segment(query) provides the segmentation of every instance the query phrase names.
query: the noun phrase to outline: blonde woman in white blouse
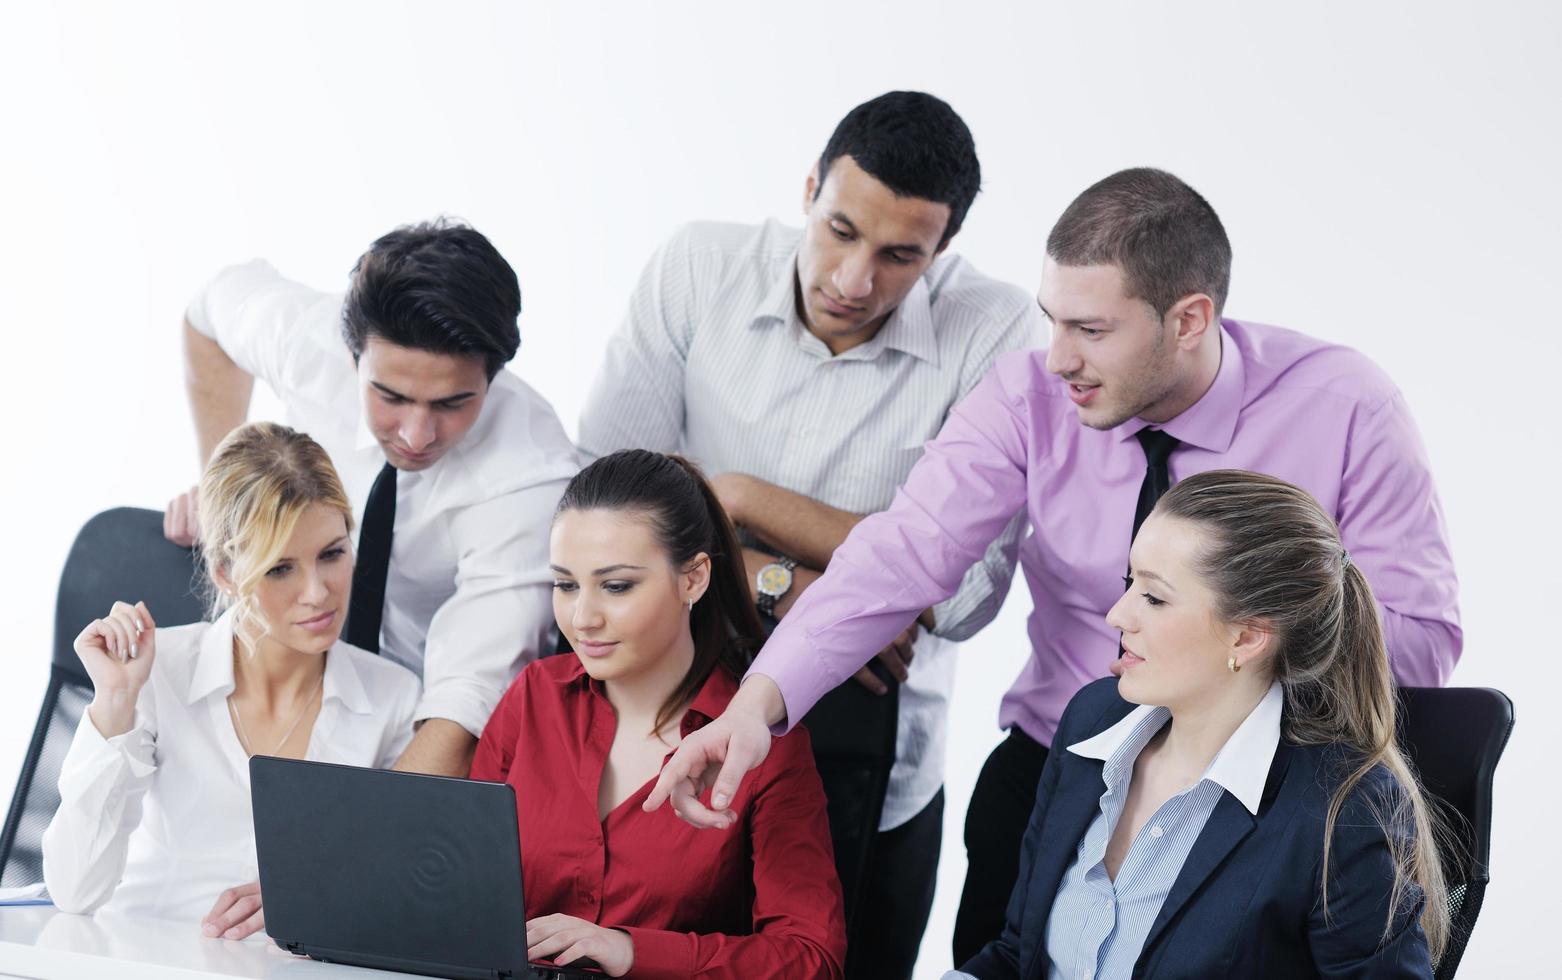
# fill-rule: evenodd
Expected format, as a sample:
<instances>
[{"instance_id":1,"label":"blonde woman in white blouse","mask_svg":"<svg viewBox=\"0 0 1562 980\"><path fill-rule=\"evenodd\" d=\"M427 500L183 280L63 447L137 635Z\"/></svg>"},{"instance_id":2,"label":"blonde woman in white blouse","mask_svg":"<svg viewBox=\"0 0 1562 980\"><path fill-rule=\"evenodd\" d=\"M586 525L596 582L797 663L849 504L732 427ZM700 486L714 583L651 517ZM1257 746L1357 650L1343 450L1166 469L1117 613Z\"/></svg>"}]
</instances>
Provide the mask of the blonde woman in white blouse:
<instances>
[{"instance_id":1,"label":"blonde woman in white blouse","mask_svg":"<svg viewBox=\"0 0 1562 980\"><path fill-rule=\"evenodd\" d=\"M74 644L95 688L63 766L60 782L61 804L43 838L44 874L50 897L63 912L88 912L101 908L185 919L208 935L240 940L264 927L253 840L248 757L261 754L365 766L389 766L409 741L420 684L410 671L338 640L346 617L353 570L351 505L325 452L311 438L279 424L255 423L234 430L216 450L200 485L201 546L220 615L215 621L159 630L145 603L116 602L103 618L86 625Z\"/></svg>"}]
</instances>

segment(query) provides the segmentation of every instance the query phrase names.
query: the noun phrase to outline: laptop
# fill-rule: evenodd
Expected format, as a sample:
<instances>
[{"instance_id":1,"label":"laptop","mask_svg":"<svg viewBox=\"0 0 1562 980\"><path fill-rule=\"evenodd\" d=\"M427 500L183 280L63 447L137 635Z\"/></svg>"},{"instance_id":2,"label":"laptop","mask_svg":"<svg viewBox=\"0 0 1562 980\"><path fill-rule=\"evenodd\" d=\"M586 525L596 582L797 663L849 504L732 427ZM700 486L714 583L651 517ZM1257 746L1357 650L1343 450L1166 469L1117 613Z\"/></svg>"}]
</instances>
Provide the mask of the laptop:
<instances>
[{"instance_id":1,"label":"laptop","mask_svg":"<svg viewBox=\"0 0 1562 980\"><path fill-rule=\"evenodd\" d=\"M267 932L282 948L323 961L467 980L544 980L604 977L599 971L528 962L514 790L510 785L260 756L254 756L250 768L257 855Z\"/></svg>"}]
</instances>

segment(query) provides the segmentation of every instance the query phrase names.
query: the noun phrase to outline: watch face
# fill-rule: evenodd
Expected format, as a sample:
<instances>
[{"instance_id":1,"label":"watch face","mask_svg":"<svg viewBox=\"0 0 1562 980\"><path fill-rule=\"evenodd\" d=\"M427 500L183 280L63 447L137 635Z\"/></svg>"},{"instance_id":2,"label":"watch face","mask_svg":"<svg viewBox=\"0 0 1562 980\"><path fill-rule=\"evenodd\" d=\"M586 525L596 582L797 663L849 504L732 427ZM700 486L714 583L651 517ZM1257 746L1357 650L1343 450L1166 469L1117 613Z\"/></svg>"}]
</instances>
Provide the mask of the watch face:
<instances>
[{"instance_id":1,"label":"watch face","mask_svg":"<svg viewBox=\"0 0 1562 980\"><path fill-rule=\"evenodd\" d=\"M785 594L792 584L792 572L779 564L772 563L761 568L758 574L758 590L762 594L778 597Z\"/></svg>"}]
</instances>

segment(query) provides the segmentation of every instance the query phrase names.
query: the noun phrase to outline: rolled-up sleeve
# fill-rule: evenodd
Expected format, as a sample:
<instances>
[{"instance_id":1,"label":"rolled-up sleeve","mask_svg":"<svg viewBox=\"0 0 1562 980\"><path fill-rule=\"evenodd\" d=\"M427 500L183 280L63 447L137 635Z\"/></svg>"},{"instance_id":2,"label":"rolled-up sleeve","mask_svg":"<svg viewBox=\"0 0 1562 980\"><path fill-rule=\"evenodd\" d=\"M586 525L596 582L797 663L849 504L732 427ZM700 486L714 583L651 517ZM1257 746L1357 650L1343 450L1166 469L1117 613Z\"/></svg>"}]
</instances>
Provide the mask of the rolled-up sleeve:
<instances>
[{"instance_id":1,"label":"rolled-up sleeve","mask_svg":"<svg viewBox=\"0 0 1562 980\"><path fill-rule=\"evenodd\" d=\"M238 367L265 383L281 398L292 401L318 390L317 377L331 365L325 355L348 356L338 334L341 298L283 278L269 263L258 259L222 270L198 290L186 308L186 320L195 331L214 341Z\"/></svg>"},{"instance_id":2,"label":"rolled-up sleeve","mask_svg":"<svg viewBox=\"0 0 1562 980\"><path fill-rule=\"evenodd\" d=\"M43 872L49 896L63 912L88 913L109 899L120 882L126 863L130 834L141 822L143 800L157 767L155 725L152 715L150 694L144 690L138 704L131 730L105 740L85 711L63 762L59 783L60 803L42 838Z\"/></svg>"},{"instance_id":3,"label":"rolled-up sleeve","mask_svg":"<svg viewBox=\"0 0 1562 980\"><path fill-rule=\"evenodd\" d=\"M1352 423L1339 505L1340 539L1367 578L1379 604L1385 642L1394 676L1402 685L1439 686L1447 682L1461 654L1463 638L1458 609L1458 586L1441 507L1422 440L1401 394L1396 393L1378 406L1360 412Z\"/></svg>"},{"instance_id":4,"label":"rolled-up sleeve","mask_svg":"<svg viewBox=\"0 0 1562 980\"><path fill-rule=\"evenodd\" d=\"M457 556L454 594L433 614L424 654L422 698L415 719L443 718L459 724L477 738L519 669L553 649L552 578L548 568L548 537L552 516L568 480L560 479L532 485L453 512L448 530Z\"/></svg>"}]
</instances>

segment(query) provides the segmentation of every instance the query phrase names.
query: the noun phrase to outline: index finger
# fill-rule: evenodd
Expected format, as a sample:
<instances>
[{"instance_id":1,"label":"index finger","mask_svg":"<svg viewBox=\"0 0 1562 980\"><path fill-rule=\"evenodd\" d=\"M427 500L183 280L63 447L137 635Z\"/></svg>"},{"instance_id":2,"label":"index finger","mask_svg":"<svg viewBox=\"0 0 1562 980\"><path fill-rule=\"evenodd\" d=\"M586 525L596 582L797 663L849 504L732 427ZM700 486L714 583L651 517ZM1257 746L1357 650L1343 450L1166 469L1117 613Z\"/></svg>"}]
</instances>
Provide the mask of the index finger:
<instances>
[{"instance_id":1,"label":"index finger","mask_svg":"<svg viewBox=\"0 0 1562 980\"><path fill-rule=\"evenodd\" d=\"M691 765L684 756L682 745L664 766L654 786L642 806L643 812L653 812L667 802L675 787L691 777Z\"/></svg>"}]
</instances>

